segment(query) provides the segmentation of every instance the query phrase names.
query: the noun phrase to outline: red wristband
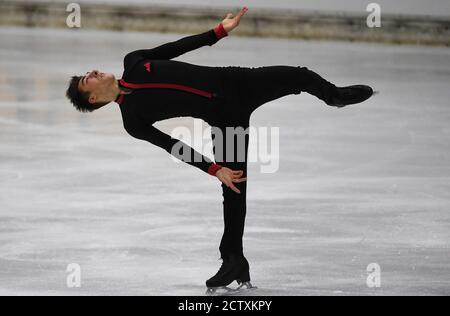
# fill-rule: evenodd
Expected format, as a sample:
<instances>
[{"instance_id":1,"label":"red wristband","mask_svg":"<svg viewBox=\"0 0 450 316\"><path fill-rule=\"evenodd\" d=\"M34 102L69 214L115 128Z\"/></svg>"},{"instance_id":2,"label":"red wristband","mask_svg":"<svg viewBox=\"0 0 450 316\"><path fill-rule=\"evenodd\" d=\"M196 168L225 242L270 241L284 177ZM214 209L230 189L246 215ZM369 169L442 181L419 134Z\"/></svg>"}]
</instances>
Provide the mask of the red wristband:
<instances>
[{"instance_id":1,"label":"red wristband","mask_svg":"<svg viewBox=\"0 0 450 316\"><path fill-rule=\"evenodd\" d=\"M220 39L228 35L228 34L224 28L222 23L221 23L215 27L214 30L215 33L217 38Z\"/></svg>"},{"instance_id":2,"label":"red wristband","mask_svg":"<svg viewBox=\"0 0 450 316\"><path fill-rule=\"evenodd\" d=\"M213 175L211 176L215 176L217 171L222 168L222 166L218 164L212 163L211 164L208 169L208 174Z\"/></svg>"}]
</instances>

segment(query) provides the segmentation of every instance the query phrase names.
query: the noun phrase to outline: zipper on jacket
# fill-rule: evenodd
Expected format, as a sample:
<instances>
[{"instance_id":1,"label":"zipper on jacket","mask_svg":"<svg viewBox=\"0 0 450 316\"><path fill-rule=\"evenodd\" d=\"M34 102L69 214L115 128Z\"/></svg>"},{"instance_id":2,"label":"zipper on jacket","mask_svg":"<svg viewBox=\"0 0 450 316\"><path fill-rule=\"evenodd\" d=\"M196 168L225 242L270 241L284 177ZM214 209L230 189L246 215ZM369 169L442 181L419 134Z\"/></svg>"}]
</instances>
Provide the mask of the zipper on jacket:
<instances>
[{"instance_id":1,"label":"zipper on jacket","mask_svg":"<svg viewBox=\"0 0 450 316\"><path fill-rule=\"evenodd\" d=\"M217 96L217 94L215 93L195 88L189 86L176 84L166 83L144 83L142 84L128 83L121 79L120 82L121 85L127 88L134 89L144 89L159 88L172 89L184 91L192 93L203 96L210 99Z\"/></svg>"}]
</instances>

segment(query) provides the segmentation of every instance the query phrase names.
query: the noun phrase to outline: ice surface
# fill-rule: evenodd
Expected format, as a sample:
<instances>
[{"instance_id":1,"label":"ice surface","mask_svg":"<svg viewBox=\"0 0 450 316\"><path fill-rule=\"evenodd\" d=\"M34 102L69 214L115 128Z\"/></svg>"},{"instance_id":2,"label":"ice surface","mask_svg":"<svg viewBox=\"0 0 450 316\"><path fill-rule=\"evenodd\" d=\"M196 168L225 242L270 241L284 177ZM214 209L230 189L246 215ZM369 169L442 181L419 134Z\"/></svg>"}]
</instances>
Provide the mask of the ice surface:
<instances>
[{"instance_id":1,"label":"ice surface","mask_svg":"<svg viewBox=\"0 0 450 316\"><path fill-rule=\"evenodd\" d=\"M362 83L370 84L382 93L365 103L340 109L332 108L306 94L288 96L264 105L253 114L252 126L280 126L280 170L275 174L261 174L258 162L249 165L247 224L244 245L257 295L326 295L450 294L450 126L450 49L442 48L327 42L253 39L229 36L216 44L184 55L179 60L205 65L261 66L282 64L307 66L339 85ZM222 230L222 197L218 180L188 165L174 163L163 150L127 135L123 129L119 110L115 102L89 115L76 112L64 97L68 76L97 68L120 75L122 58L129 50L153 46L180 38L180 34L156 34L3 28L0 34L0 294L197 295L205 294L204 281L216 272L220 265L218 247ZM71 263L80 264L82 271L82 287L74 289L66 287L66 266ZM381 288L368 288L366 266L377 262L381 267ZM181 124L192 126L192 119L162 121L162 129Z\"/></svg>"}]
</instances>

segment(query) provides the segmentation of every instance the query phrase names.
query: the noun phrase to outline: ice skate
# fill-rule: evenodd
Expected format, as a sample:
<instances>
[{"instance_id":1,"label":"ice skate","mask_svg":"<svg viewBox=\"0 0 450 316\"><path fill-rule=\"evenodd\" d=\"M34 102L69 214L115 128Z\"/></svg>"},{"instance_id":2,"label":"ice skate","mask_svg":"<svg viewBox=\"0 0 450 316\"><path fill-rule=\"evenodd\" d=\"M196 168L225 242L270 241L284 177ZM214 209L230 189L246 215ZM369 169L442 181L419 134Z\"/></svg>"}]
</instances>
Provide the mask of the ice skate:
<instances>
[{"instance_id":1,"label":"ice skate","mask_svg":"<svg viewBox=\"0 0 450 316\"><path fill-rule=\"evenodd\" d=\"M374 93L373 89L369 86L365 85L351 85L353 86L341 87L337 87L336 94L332 97L331 101L326 104L337 107L343 107L347 105L353 104L360 103L366 100L371 97Z\"/></svg>"},{"instance_id":2,"label":"ice skate","mask_svg":"<svg viewBox=\"0 0 450 316\"><path fill-rule=\"evenodd\" d=\"M218 272L206 282L207 289L206 294L209 295L227 295L239 293L245 290L255 288L250 282L249 265L247 259L242 255L231 255L228 257L223 259L222 265ZM236 281L240 285L236 288L232 288L228 286L234 281Z\"/></svg>"}]
</instances>

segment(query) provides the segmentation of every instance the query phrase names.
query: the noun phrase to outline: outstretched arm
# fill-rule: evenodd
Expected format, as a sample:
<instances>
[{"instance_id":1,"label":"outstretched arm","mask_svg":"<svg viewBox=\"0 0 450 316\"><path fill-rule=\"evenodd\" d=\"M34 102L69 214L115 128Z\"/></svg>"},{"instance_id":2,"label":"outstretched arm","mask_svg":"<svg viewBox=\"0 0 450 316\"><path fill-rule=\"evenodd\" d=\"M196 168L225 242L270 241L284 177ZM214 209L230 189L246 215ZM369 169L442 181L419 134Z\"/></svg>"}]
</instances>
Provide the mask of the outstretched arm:
<instances>
[{"instance_id":1,"label":"outstretched arm","mask_svg":"<svg viewBox=\"0 0 450 316\"><path fill-rule=\"evenodd\" d=\"M245 6L235 17L232 13L228 13L225 17L224 20L213 29L202 33L185 37L173 42L167 43L151 49L143 49L134 51L128 54L125 59L141 58L150 59L170 59L175 58L183 54L207 45L211 46L221 39L229 34L234 28L238 26L241 18L248 10Z\"/></svg>"}]
</instances>

